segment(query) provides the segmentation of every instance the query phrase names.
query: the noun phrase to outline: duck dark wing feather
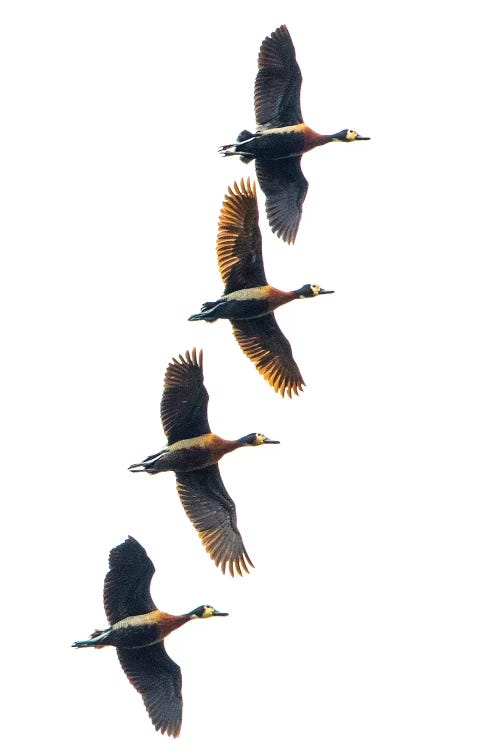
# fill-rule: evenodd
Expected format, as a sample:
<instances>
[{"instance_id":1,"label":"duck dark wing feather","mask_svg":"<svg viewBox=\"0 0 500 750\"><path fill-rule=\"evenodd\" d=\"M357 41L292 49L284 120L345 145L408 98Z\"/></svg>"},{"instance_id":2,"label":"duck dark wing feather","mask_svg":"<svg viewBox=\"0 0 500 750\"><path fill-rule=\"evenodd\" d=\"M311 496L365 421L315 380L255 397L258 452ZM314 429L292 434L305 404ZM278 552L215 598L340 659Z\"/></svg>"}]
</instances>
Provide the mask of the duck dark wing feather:
<instances>
[{"instance_id":1,"label":"duck dark wing feather","mask_svg":"<svg viewBox=\"0 0 500 750\"><path fill-rule=\"evenodd\" d=\"M142 696L146 708L156 730L174 737L179 736L182 719L182 680L180 667L166 654L163 642L143 648L131 649L118 648L117 652L120 663L129 680Z\"/></svg>"},{"instance_id":2,"label":"duck dark wing feather","mask_svg":"<svg viewBox=\"0 0 500 750\"><path fill-rule=\"evenodd\" d=\"M253 319L233 321L233 332L242 350L255 365L257 369L276 391L284 397L285 393L291 398L292 393L298 394L304 384L300 371L294 359L289 341L283 334L276 321L275 317L272 313L265 316Z\"/></svg>"},{"instance_id":3,"label":"duck dark wing feather","mask_svg":"<svg viewBox=\"0 0 500 750\"><path fill-rule=\"evenodd\" d=\"M217 566L225 573L226 565L232 577L235 570L240 575L244 572L249 572L247 565L253 566L244 546L237 524L235 505L223 484L218 466L215 464L198 470L176 473L177 489L184 508L189 518L195 527L206 549Z\"/></svg>"},{"instance_id":4,"label":"duck dark wing feather","mask_svg":"<svg viewBox=\"0 0 500 750\"><path fill-rule=\"evenodd\" d=\"M184 356L180 355L178 360L174 358L167 368L164 380L164 390L161 402L161 417L164 431L170 444L181 440L206 434L211 432L207 415L208 393L203 383L203 353L200 349L198 356L195 348L191 354L187 351Z\"/></svg>"},{"instance_id":5,"label":"duck dark wing feather","mask_svg":"<svg viewBox=\"0 0 500 750\"><path fill-rule=\"evenodd\" d=\"M282 127L303 122L300 105L300 91L302 80L300 69L296 61L294 46L290 35L286 26L282 25L263 41L260 50L258 60L258 73L255 81L254 92L255 115L259 130L270 128Z\"/></svg>"},{"instance_id":6,"label":"duck dark wing feather","mask_svg":"<svg viewBox=\"0 0 500 750\"><path fill-rule=\"evenodd\" d=\"M225 286L224 295L241 289L267 285L262 256L262 243L261 234L258 223L258 209L255 185L251 186L250 179L246 182L242 179L239 187L235 181L233 189L229 187L220 212L217 242L217 254L219 269Z\"/></svg>"},{"instance_id":7,"label":"duck dark wing feather","mask_svg":"<svg viewBox=\"0 0 500 750\"><path fill-rule=\"evenodd\" d=\"M128 616L138 615L153 611L156 607L150 595L150 583L155 570L154 566L143 547L134 538L129 537L126 541L111 550L109 557L109 569L104 582L104 604L106 615L110 625L112 625Z\"/></svg>"},{"instance_id":8,"label":"duck dark wing feather","mask_svg":"<svg viewBox=\"0 0 500 750\"><path fill-rule=\"evenodd\" d=\"M256 159L256 171L260 186L266 197L266 211L271 230L286 242L293 243L295 240L302 214L302 205L307 193L308 183L301 170L301 156L276 160Z\"/></svg>"}]
</instances>

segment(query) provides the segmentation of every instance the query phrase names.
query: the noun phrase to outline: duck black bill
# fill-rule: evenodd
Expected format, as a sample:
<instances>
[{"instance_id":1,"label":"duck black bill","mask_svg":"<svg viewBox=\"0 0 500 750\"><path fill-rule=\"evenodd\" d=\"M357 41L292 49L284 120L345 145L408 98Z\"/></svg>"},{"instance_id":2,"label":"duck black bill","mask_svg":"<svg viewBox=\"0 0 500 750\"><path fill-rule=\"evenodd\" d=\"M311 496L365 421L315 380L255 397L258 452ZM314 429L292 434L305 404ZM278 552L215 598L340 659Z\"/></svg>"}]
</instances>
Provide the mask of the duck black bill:
<instances>
[{"instance_id":1,"label":"duck black bill","mask_svg":"<svg viewBox=\"0 0 500 750\"><path fill-rule=\"evenodd\" d=\"M280 444L280 441L274 440L267 438L265 438L263 442L265 443L263 444Z\"/></svg>"}]
</instances>

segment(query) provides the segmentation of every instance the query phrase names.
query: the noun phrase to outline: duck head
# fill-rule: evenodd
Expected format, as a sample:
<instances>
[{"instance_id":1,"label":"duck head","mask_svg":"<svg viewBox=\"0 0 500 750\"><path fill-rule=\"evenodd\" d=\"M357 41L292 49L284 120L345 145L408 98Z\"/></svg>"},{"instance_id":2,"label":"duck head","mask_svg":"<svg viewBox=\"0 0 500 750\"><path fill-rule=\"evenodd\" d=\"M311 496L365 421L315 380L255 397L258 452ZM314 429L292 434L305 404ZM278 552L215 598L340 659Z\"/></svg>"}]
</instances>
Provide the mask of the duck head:
<instances>
[{"instance_id":1,"label":"duck head","mask_svg":"<svg viewBox=\"0 0 500 750\"><path fill-rule=\"evenodd\" d=\"M331 136L331 141L336 141L349 142L357 140L370 140L370 137L364 137L360 135L355 130L345 129Z\"/></svg>"},{"instance_id":2,"label":"duck head","mask_svg":"<svg viewBox=\"0 0 500 750\"><path fill-rule=\"evenodd\" d=\"M323 294L330 294L335 292L332 290L326 290L322 288L316 284L306 284L294 292L298 298L305 298L314 297Z\"/></svg>"},{"instance_id":3,"label":"duck head","mask_svg":"<svg viewBox=\"0 0 500 750\"><path fill-rule=\"evenodd\" d=\"M185 615L191 619L205 619L209 617L218 616L228 616L228 613L220 612L213 607L209 605L201 605L195 609Z\"/></svg>"},{"instance_id":4,"label":"duck head","mask_svg":"<svg viewBox=\"0 0 500 750\"><path fill-rule=\"evenodd\" d=\"M258 446L264 444L279 444L280 441L272 440L268 438L262 433L251 433L238 439L238 443L243 446Z\"/></svg>"}]
</instances>

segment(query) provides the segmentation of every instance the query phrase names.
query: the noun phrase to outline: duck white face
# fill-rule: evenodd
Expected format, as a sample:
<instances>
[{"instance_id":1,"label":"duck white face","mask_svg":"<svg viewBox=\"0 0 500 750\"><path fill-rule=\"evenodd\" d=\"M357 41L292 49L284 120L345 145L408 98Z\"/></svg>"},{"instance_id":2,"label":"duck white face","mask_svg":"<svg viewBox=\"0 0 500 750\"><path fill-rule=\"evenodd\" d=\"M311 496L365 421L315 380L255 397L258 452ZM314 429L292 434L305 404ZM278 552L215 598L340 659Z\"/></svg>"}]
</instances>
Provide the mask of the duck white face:
<instances>
[{"instance_id":1,"label":"duck white face","mask_svg":"<svg viewBox=\"0 0 500 750\"><path fill-rule=\"evenodd\" d=\"M260 433L256 433L255 436L255 445L270 444L279 444L279 441L272 440L266 437L264 434Z\"/></svg>"},{"instance_id":2,"label":"duck white face","mask_svg":"<svg viewBox=\"0 0 500 750\"><path fill-rule=\"evenodd\" d=\"M209 605L202 605L189 613L190 619L203 619L215 616L227 616L228 613L219 612L213 607Z\"/></svg>"},{"instance_id":3,"label":"duck white face","mask_svg":"<svg viewBox=\"0 0 500 750\"><path fill-rule=\"evenodd\" d=\"M345 129L331 136L331 139L334 141L351 142L357 140L370 140L369 137L360 136L358 132L354 130L349 129Z\"/></svg>"},{"instance_id":4,"label":"duck white face","mask_svg":"<svg viewBox=\"0 0 500 750\"><path fill-rule=\"evenodd\" d=\"M279 441L268 439L264 434L260 433L251 433L240 438L239 437L238 444L245 446L259 446L263 444L278 444Z\"/></svg>"},{"instance_id":5,"label":"duck white face","mask_svg":"<svg viewBox=\"0 0 500 750\"><path fill-rule=\"evenodd\" d=\"M209 605L205 605L203 608L203 613L202 611L201 618L203 618L212 617L216 611L215 608Z\"/></svg>"},{"instance_id":6,"label":"duck white face","mask_svg":"<svg viewBox=\"0 0 500 750\"><path fill-rule=\"evenodd\" d=\"M301 299L309 298L320 295L334 293L330 290L326 290L322 288L316 284L306 284L294 293Z\"/></svg>"}]
</instances>

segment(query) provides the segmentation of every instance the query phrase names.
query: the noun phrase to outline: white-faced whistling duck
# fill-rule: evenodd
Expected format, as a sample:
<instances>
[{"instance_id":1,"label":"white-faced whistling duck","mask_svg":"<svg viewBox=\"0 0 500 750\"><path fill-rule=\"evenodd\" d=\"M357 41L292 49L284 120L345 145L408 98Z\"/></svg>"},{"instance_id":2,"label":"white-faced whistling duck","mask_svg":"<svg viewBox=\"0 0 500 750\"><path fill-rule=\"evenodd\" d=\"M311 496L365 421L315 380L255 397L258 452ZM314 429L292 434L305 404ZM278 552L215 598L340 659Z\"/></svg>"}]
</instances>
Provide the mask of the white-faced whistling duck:
<instances>
[{"instance_id":1,"label":"white-faced whistling duck","mask_svg":"<svg viewBox=\"0 0 500 750\"><path fill-rule=\"evenodd\" d=\"M285 292L268 285L265 274L262 255L262 241L258 221L258 210L255 186L242 179L240 187L234 182L234 189L228 188L220 213L217 243L217 253L219 269L225 286L223 296L216 301L203 303L201 312L190 317L191 321L203 320L210 322L223 318L231 321L235 338L243 351L273 388L283 396L297 394L304 384L300 371L293 357L290 344L277 324L273 311L292 300L332 293L314 284L307 284L296 290Z\"/></svg>"},{"instance_id":2,"label":"white-faced whistling duck","mask_svg":"<svg viewBox=\"0 0 500 750\"><path fill-rule=\"evenodd\" d=\"M191 620L228 615L207 605L201 606L183 615L171 615L158 610L150 596L150 584L155 568L143 547L130 536L126 541L110 551L109 568L104 584L104 608L110 627L104 630L95 630L88 640L73 642L75 648L114 646L123 669L131 683L141 695L147 710L156 730L174 737L179 735L182 719L181 669L166 653L162 640L173 631Z\"/></svg>"},{"instance_id":3,"label":"white-faced whistling duck","mask_svg":"<svg viewBox=\"0 0 500 750\"><path fill-rule=\"evenodd\" d=\"M257 126L256 134L245 130L238 135L236 143L223 146L218 150L225 156L239 155L242 161L249 162L255 159L256 172L260 186L266 197L266 210L271 230L288 243L294 243L300 221L303 202L307 193L308 183L302 172L300 164L302 154L316 147L332 141L347 142L370 139L361 136L355 131L347 129L331 135L318 134L303 123L300 105L301 72L295 57L295 50L287 27L282 25L262 42L258 59L258 70L254 90L254 103Z\"/></svg>"},{"instance_id":4,"label":"white-faced whistling duck","mask_svg":"<svg viewBox=\"0 0 500 750\"><path fill-rule=\"evenodd\" d=\"M169 444L165 449L128 468L133 472L145 472L152 474L167 471L175 471L178 493L187 514L197 531L207 551L217 566L225 573L226 565L232 577L235 571L242 576L242 569L248 573L247 563L253 567L238 530L235 505L222 482L217 462L226 454L240 447L280 443L259 433L252 433L235 440L226 440L212 433L208 421L207 413L208 393L203 383L203 353L194 349L169 364L165 374L163 395L161 403L161 420Z\"/></svg>"}]
</instances>

